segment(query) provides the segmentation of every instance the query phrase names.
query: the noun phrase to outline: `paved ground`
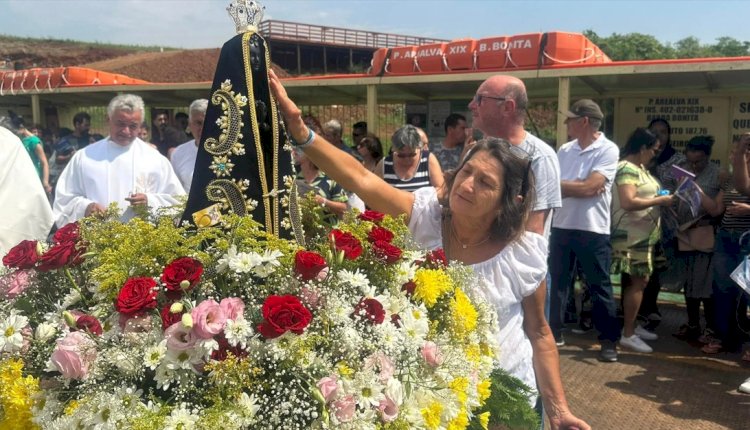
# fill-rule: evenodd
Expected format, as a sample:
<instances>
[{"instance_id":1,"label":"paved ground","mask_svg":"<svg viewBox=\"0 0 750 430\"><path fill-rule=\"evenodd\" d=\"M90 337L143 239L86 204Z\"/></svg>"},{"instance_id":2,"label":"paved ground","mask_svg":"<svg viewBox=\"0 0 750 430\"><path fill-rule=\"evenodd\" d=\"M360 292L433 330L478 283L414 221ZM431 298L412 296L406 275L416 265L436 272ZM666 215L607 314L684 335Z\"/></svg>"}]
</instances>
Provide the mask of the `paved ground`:
<instances>
[{"instance_id":1,"label":"paved ground","mask_svg":"<svg viewBox=\"0 0 750 430\"><path fill-rule=\"evenodd\" d=\"M696 343L692 345L671 336L686 319L686 311L681 303L665 303L660 306L664 319L657 329L660 340L649 342L654 349L653 354L642 354L621 350L618 363L600 363L596 359L599 348L595 332L579 335L569 332L565 333L566 345L560 348L562 375L569 402L575 414L589 422L593 429L629 429L669 430L676 429L705 430L731 429L736 430L750 430L750 395L738 393L736 387L750 375L750 363L741 362L739 354L722 353L710 356L703 354Z\"/></svg>"}]
</instances>

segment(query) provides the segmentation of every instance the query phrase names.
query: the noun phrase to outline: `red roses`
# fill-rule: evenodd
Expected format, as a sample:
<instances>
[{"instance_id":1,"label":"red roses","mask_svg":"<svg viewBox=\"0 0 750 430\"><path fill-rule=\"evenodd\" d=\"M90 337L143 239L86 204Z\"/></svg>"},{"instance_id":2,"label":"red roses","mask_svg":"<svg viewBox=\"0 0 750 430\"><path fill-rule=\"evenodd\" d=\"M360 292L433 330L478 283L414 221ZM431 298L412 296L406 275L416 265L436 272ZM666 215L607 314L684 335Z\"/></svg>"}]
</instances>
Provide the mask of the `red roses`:
<instances>
[{"instance_id":1,"label":"red roses","mask_svg":"<svg viewBox=\"0 0 750 430\"><path fill-rule=\"evenodd\" d=\"M353 260L360 256L362 252L362 247L360 241L355 236L350 233L335 229L331 231L329 236L333 243L335 251L344 251L344 257L349 260Z\"/></svg>"},{"instance_id":2,"label":"red roses","mask_svg":"<svg viewBox=\"0 0 750 430\"><path fill-rule=\"evenodd\" d=\"M385 228L378 226L374 226L368 234L368 240L372 243L379 241L384 241L390 243L395 235L391 231Z\"/></svg>"},{"instance_id":3,"label":"red roses","mask_svg":"<svg viewBox=\"0 0 750 430\"><path fill-rule=\"evenodd\" d=\"M257 325L258 331L267 339L277 338L288 331L301 335L312 319L312 315L309 310L305 307L297 297L290 295L281 296L271 295L265 301L262 307L262 314L265 321Z\"/></svg>"},{"instance_id":4,"label":"red roses","mask_svg":"<svg viewBox=\"0 0 750 430\"><path fill-rule=\"evenodd\" d=\"M57 230L53 236L53 243L57 244L62 243L70 242L74 243L78 242L80 236L79 227L76 222L72 222Z\"/></svg>"},{"instance_id":5,"label":"red roses","mask_svg":"<svg viewBox=\"0 0 750 430\"><path fill-rule=\"evenodd\" d=\"M44 272L62 268L69 265L75 265L80 264L83 260L82 255L85 251L85 247L77 245L80 239L79 227L77 223L69 223L57 231L53 237L53 246L45 253L40 257L39 262L38 270Z\"/></svg>"},{"instance_id":6,"label":"red roses","mask_svg":"<svg viewBox=\"0 0 750 430\"><path fill-rule=\"evenodd\" d=\"M30 269L36 264L39 258L37 251L37 241L24 240L9 250L8 254L3 257L2 262L6 267L24 269Z\"/></svg>"},{"instance_id":7,"label":"red roses","mask_svg":"<svg viewBox=\"0 0 750 430\"><path fill-rule=\"evenodd\" d=\"M119 293L115 303L116 310L122 314L131 317L149 310L155 309L157 305L157 294L156 283L153 278L145 277L129 278L124 284Z\"/></svg>"},{"instance_id":8,"label":"red roses","mask_svg":"<svg viewBox=\"0 0 750 430\"><path fill-rule=\"evenodd\" d=\"M380 259L384 260L386 263L391 264L397 261L401 258L402 253L401 249L385 241L377 241L373 243L373 251L376 256Z\"/></svg>"},{"instance_id":9,"label":"red roses","mask_svg":"<svg viewBox=\"0 0 750 430\"><path fill-rule=\"evenodd\" d=\"M76 321L76 329L89 332L94 335L101 336L103 332L102 326L98 320L93 316L84 314L78 317Z\"/></svg>"},{"instance_id":10,"label":"red roses","mask_svg":"<svg viewBox=\"0 0 750 430\"><path fill-rule=\"evenodd\" d=\"M359 219L364 221L368 221L376 223L378 223L383 220L385 215L382 213L376 211L370 210L366 210L358 216Z\"/></svg>"},{"instance_id":11,"label":"red roses","mask_svg":"<svg viewBox=\"0 0 750 430\"><path fill-rule=\"evenodd\" d=\"M357 317L365 321L368 321L374 325L378 325L383 323L385 316L385 311L382 304L378 300L371 298L363 298L355 307L352 317L355 318Z\"/></svg>"},{"instance_id":12,"label":"red roses","mask_svg":"<svg viewBox=\"0 0 750 430\"><path fill-rule=\"evenodd\" d=\"M167 290L180 292L189 290L196 286L200 280L203 270L203 266L201 262L190 257L180 257L168 264L165 268L161 276L161 280L164 284Z\"/></svg>"},{"instance_id":13,"label":"red roses","mask_svg":"<svg viewBox=\"0 0 750 430\"><path fill-rule=\"evenodd\" d=\"M323 257L315 252L309 251L298 251L295 255L295 262L294 271L300 276L303 281L308 281L316 278L318 275L327 265Z\"/></svg>"}]
</instances>

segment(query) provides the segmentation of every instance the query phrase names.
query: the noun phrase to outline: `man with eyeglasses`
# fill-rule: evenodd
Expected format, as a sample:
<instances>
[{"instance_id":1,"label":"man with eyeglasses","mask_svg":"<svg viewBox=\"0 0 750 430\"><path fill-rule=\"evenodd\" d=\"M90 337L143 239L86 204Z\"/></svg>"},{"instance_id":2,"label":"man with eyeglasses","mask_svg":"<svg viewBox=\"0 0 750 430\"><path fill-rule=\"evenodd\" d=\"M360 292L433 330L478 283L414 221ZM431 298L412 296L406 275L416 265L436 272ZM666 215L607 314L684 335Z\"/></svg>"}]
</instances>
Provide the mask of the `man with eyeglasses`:
<instances>
[{"instance_id":1,"label":"man with eyeglasses","mask_svg":"<svg viewBox=\"0 0 750 430\"><path fill-rule=\"evenodd\" d=\"M156 208L177 204L175 196L186 194L169 161L156 150L138 138L144 112L144 103L140 97L130 94L123 94L112 99L107 109L107 117L110 133L105 139L98 141L75 153L58 180L53 211L56 224L60 227L84 217L105 212L111 203L116 202L119 207L121 220L126 221L134 217L139 208Z\"/></svg>"},{"instance_id":2,"label":"man with eyeglasses","mask_svg":"<svg viewBox=\"0 0 750 430\"><path fill-rule=\"evenodd\" d=\"M599 106L590 99L582 99L573 104L565 114L568 134L573 140L561 146L558 152L561 171L562 208L555 212L553 219L549 259L552 282L552 291L550 307L550 325L556 339L561 340L564 323L564 314L569 291L573 284L574 267L577 260L583 270L593 303L592 313L594 326L598 330L601 347L598 359L604 362L617 362L616 342L620 339L620 332L609 274L611 261L610 225L611 188L616 173L619 156L619 150L616 144L606 138L600 129L604 116Z\"/></svg>"},{"instance_id":3,"label":"man with eyeglasses","mask_svg":"<svg viewBox=\"0 0 750 430\"><path fill-rule=\"evenodd\" d=\"M505 75L494 75L481 84L469 106L473 116L472 126L488 136L501 138L527 153L531 160L531 168L534 174L536 195L534 208L527 223L527 230L549 237L551 212L562 205L560 189L560 169L556 153L552 147L537 137L528 132L524 128L528 98L524 83L518 78Z\"/></svg>"}]
</instances>

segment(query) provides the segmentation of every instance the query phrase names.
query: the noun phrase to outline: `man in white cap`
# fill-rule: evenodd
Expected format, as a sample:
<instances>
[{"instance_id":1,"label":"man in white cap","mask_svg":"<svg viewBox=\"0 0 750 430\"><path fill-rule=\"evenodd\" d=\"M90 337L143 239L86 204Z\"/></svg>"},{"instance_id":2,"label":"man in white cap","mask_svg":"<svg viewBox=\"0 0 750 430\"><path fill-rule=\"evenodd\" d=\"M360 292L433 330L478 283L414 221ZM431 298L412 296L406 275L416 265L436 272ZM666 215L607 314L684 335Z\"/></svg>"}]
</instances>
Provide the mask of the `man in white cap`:
<instances>
[{"instance_id":1,"label":"man in white cap","mask_svg":"<svg viewBox=\"0 0 750 430\"><path fill-rule=\"evenodd\" d=\"M550 304L550 326L556 339L562 340L563 317L570 287L572 287L576 261L581 265L592 299L592 314L594 326L598 330L601 347L598 360L605 362L617 361L616 342L621 338L609 275L611 260L610 224L611 189L616 172L619 155L619 148L600 131L604 116L599 106L590 99L582 99L573 104L565 114L568 133L573 139L560 147L558 156L561 172L562 207L556 211L553 217L549 259L552 288Z\"/></svg>"}]
</instances>

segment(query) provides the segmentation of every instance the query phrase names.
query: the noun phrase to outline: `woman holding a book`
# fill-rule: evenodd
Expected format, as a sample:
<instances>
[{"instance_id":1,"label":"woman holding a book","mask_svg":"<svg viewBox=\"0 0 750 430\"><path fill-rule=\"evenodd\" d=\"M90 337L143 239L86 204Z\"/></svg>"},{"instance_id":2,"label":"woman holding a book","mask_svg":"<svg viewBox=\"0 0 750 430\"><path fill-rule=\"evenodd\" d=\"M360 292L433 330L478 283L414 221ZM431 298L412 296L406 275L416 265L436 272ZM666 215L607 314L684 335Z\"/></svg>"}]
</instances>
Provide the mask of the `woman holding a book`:
<instances>
[{"instance_id":1,"label":"woman holding a book","mask_svg":"<svg viewBox=\"0 0 750 430\"><path fill-rule=\"evenodd\" d=\"M711 136L695 136L688 141L685 152L685 160L677 164L665 182L665 187L678 196L675 207L677 230L677 250L674 257L675 274L680 276L679 283L684 288L688 317L687 324L683 325L675 335L686 340L699 340L704 343L710 342L712 333L715 332L715 316L712 286L713 279L711 262L714 248L714 221L705 206L700 203L700 195L696 205L693 190L700 190L711 199L715 199L721 190L721 184L726 177L720 173L720 167L709 160L715 139ZM706 320L706 330L702 333L700 325L700 306L702 302ZM680 174L683 170L688 172Z\"/></svg>"}]
</instances>

